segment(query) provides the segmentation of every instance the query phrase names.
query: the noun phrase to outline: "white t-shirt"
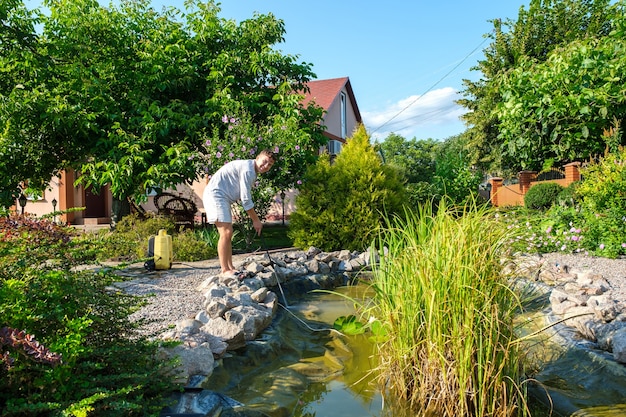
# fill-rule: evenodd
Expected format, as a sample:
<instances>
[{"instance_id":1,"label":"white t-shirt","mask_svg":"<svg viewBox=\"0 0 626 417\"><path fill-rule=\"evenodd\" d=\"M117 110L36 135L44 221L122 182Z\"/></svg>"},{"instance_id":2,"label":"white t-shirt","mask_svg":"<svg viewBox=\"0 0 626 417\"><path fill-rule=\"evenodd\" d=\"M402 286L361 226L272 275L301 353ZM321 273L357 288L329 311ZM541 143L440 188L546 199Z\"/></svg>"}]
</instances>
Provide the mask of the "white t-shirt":
<instances>
[{"instance_id":1,"label":"white t-shirt","mask_svg":"<svg viewBox=\"0 0 626 417\"><path fill-rule=\"evenodd\" d=\"M224 198L231 204L240 201L245 211L254 207L254 203L251 195L251 189L257 178L257 174L255 170L255 160L236 160L228 163L223 166L213 175L205 189L203 198L209 193L216 197Z\"/></svg>"}]
</instances>

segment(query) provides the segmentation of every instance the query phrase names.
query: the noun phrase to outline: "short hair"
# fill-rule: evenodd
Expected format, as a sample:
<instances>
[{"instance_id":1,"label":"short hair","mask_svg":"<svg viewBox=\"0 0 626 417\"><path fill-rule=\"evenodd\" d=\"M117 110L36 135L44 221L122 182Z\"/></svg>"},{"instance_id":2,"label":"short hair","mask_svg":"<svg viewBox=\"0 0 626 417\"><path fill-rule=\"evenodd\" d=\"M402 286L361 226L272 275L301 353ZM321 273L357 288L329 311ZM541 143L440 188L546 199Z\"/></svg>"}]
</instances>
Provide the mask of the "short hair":
<instances>
[{"instance_id":1,"label":"short hair","mask_svg":"<svg viewBox=\"0 0 626 417\"><path fill-rule=\"evenodd\" d=\"M274 163L278 161L277 160L278 158L276 153L268 149L265 149L261 151L260 150L259 155L264 155L270 158Z\"/></svg>"}]
</instances>

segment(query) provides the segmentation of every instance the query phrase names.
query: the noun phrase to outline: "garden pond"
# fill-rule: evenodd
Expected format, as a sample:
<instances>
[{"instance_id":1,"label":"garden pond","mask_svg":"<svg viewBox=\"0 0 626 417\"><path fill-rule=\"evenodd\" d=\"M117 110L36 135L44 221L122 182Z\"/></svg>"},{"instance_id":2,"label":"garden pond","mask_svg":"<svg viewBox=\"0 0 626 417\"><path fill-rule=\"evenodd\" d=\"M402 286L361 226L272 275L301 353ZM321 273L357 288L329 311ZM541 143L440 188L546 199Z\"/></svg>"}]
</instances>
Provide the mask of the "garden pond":
<instances>
[{"instance_id":1,"label":"garden pond","mask_svg":"<svg viewBox=\"0 0 626 417\"><path fill-rule=\"evenodd\" d=\"M337 288L332 292L313 292L297 299L287 292L287 307L281 307L272 325L264 331L261 338L250 343L243 349L225 357L209 379L203 383L203 388L221 393L245 405L221 416L317 417L368 417L409 416L409 411L400 406L386 403L378 388L376 347L366 334L347 336L330 329L337 318L357 313L353 300L365 300L369 295L368 286L362 284ZM536 417L557 416L615 417L626 415L626 368L590 344L577 339L576 335L565 326L557 325L531 339L526 345L530 360L540 371L532 376L542 384L529 384L532 415ZM519 318L520 335L529 334L549 324L550 317L540 303Z\"/></svg>"}]
</instances>

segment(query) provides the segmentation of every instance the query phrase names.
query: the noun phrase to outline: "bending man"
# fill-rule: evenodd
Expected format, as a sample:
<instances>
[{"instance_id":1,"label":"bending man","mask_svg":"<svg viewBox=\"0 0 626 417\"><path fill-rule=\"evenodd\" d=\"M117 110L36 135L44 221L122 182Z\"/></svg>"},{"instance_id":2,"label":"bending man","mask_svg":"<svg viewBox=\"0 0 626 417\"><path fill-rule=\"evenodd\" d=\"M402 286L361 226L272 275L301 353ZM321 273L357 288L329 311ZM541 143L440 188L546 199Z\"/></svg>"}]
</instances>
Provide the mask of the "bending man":
<instances>
[{"instance_id":1,"label":"bending man","mask_svg":"<svg viewBox=\"0 0 626 417\"><path fill-rule=\"evenodd\" d=\"M271 169L276 159L275 154L268 150L262 150L254 160L234 160L224 165L212 176L203 193L203 200L208 223L215 224L219 234L218 246L217 248L222 274L237 276L238 272L233 265L232 254L233 221L231 211L231 204L241 201L243 208L252 220L254 229L260 236L263 224L254 210L254 203L251 196L251 189L259 174L265 173Z\"/></svg>"}]
</instances>

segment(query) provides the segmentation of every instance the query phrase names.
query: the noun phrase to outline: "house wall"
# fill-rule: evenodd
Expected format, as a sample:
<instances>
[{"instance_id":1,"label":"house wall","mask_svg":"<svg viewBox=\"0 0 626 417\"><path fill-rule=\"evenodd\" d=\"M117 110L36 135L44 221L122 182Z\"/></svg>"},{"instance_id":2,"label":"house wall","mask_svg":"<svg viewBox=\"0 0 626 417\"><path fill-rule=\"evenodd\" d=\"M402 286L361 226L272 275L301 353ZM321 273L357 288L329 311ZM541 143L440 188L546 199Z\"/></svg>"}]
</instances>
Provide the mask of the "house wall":
<instances>
[{"instance_id":1,"label":"house wall","mask_svg":"<svg viewBox=\"0 0 626 417\"><path fill-rule=\"evenodd\" d=\"M326 128L325 133L332 135L334 138L347 139L341 136L341 102L338 95L337 98L329 107L323 118L323 124ZM358 125L357 117L354 109L352 105L350 105L348 92L345 87L340 91L345 94L347 102L346 107L346 131L348 136L351 136L356 129Z\"/></svg>"},{"instance_id":2,"label":"house wall","mask_svg":"<svg viewBox=\"0 0 626 417\"><path fill-rule=\"evenodd\" d=\"M85 207L87 203L85 195L85 189L81 186L74 186L76 176L73 170L62 171L60 175L52 178L42 197L38 199L29 199L24 209L25 214L27 214L39 217L54 212L52 201L56 199L56 211L64 211L73 208ZM110 215L112 204L112 197L108 186L101 191L99 204L103 206L102 211L104 215L92 218L85 217L84 211L79 211L63 214L57 217L57 220L70 224L76 225L95 224L106 224L110 223ZM22 210L18 206L16 210Z\"/></svg>"}]
</instances>

